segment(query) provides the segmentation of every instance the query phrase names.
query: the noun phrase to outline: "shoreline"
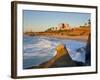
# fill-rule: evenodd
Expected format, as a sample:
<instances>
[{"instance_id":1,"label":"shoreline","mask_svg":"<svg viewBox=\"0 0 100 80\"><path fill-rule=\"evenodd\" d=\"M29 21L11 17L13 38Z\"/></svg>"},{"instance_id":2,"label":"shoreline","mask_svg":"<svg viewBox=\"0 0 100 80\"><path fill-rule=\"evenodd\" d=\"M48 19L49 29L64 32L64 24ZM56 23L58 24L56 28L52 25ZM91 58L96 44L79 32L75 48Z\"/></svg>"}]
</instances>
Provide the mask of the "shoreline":
<instances>
[{"instance_id":1,"label":"shoreline","mask_svg":"<svg viewBox=\"0 0 100 80\"><path fill-rule=\"evenodd\" d=\"M74 36L62 35L34 35L37 36L41 36L54 38L63 39L74 40L78 41L82 41L87 42L88 40L88 36L87 35L81 36ZM29 36L30 36L30 35L29 34Z\"/></svg>"},{"instance_id":2,"label":"shoreline","mask_svg":"<svg viewBox=\"0 0 100 80\"><path fill-rule=\"evenodd\" d=\"M47 34L47 37L55 38L62 39L74 40L78 41L82 41L87 42L88 38L88 36L72 36L60 35L50 35L48 36Z\"/></svg>"},{"instance_id":3,"label":"shoreline","mask_svg":"<svg viewBox=\"0 0 100 80\"><path fill-rule=\"evenodd\" d=\"M88 41L88 36L87 35L83 36L73 36L61 35L36 35L34 36L30 36L33 37L37 36L40 37L38 36L43 37L49 37L50 38L51 37L52 38L65 39L71 40L82 41L87 43ZM24 68L27 69L33 69L42 68L39 66L31 66L33 67ZM79 64L81 64L80 61ZM77 61L76 63L78 63ZM42 62L42 64L43 64L43 63Z\"/></svg>"}]
</instances>

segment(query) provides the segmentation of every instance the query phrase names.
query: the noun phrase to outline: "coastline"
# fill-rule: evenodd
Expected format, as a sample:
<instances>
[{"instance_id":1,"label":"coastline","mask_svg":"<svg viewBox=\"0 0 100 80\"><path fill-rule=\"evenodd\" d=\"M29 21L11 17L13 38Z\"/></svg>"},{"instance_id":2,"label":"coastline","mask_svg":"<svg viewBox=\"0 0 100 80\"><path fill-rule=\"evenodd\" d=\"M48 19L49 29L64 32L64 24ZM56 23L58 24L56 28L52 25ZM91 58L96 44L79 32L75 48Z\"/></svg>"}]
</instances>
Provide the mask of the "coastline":
<instances>
[{"instance_id":1,"label":"coastline","mask_svg":"<svg viewBox=\"0 0 100 80\"><path fill-rule=\"evenodd\" d=\"M62 35L33 35L36 36L41 36L54 38L63 39L74 40L78 41L82 41L87 42L88 38L88 35L78 36L74 36ZM29 34L29 36L30 36L30 35Z\"/></svg>"},{"instance_id":2,"label":"coastline","mask_svg":"<svg viewBox=\"0 0 100 80\"><path fill-rule=\"evenodd\" d=\"M82 62L73 60L69 54L68 49L63 45L65 44L61 44L57 46L56 46L55 50L57 51L56 55L54 56L49 60L42 63L37 66L32 66L25 69L32 69L43 68L41 69L46 68L53 68L57 67L55 68L62 67L69 67L82 66L86 66L86 64Z\"/></svg>"},{"instance_id":3,"label":"coastline","mask_svg":"<svg viewBox=\"0 0 100 80\"><path fill-rule=\"evenodd\" d=\"M55 31L51 30L47 30L43 32L31 32L33 31L29 32L24 32L25 35L34 36L43 36L55 38L64 39L76 40L81 41L87 41L88 39L89 34L91 34L89 25L88 27L81 27L69 30L53 30Z\"/></svg>"},{"instance_id":4,"label":"coastline","mask_svg":"<svg viewBox=\"0 0 100 80\"><path fill-rule=\"evenodd\" d=\"M82 42L86 42L87 44L88 40L88 36L87 35L83 36L73 36L63 35L59 35L55 34L57 35L35 35L30 37L34 37L36 36L41 37L47 37L51 38L49 37L54 38L62 39L63 41L63 39L68 40L74 40ZM42 67L39 66L34 66L26 68L27 69L40 68ZM75 62L75 63L82 64L84 63L79 62ZM28 36L30 36L29 34ZM63 58L62 57L62 59L63 59ZM42 64L43 66L43 63ZM40 65L41 65L41 64L40 63Z\"/></svg>"}]
</instances>

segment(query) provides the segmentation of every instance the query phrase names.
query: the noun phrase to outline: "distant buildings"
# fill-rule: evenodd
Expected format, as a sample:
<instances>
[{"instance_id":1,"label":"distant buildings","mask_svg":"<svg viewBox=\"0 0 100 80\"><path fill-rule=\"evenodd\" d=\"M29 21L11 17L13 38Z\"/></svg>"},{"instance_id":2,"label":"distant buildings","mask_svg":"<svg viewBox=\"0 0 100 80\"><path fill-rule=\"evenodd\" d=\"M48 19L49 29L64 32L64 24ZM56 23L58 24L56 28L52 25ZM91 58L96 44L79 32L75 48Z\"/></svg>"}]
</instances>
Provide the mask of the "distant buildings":
<instances>
[{"instance_id":1,"label":"distant buildings","mask_svg":"<svg viewBox=\"0 0 100 80\"><path fill-rule=\"evenodd\" d=\"M46 30L47 31L51 31L49 32L56 31L63 30L61 31L66 30L73 30L77 28L78 27L83 28L92 26L91 25L91 20L90 19L85 23L83 24L85 25L81 25L76 27L71 27L69 24L65 23L61 23L57 25L59 26L53 27L52 27Z\"/></svg>"},{"instance_id":2,"label":"distant buildings","mask_svg":"<svg viewBox=\"0 0 100 80\"><path fill-rule=\"evenodd\" d=\"M47 30L47 31L51 31L64 30L70 30L71 28L69 24L64 23L60 23L60 25L59 23L57 27L52 27Z\"/></svg>"},{"instance_id":3,"label":"distant buildings","mask_svg":"<svg viewBox=\"0 0 100 80\"><path fill-rule=\"evenodd\" d=\"M68 30L72 28L68 25L70 24L60 23L58 26L59 30Z\"/></svg>"}]
</instances>

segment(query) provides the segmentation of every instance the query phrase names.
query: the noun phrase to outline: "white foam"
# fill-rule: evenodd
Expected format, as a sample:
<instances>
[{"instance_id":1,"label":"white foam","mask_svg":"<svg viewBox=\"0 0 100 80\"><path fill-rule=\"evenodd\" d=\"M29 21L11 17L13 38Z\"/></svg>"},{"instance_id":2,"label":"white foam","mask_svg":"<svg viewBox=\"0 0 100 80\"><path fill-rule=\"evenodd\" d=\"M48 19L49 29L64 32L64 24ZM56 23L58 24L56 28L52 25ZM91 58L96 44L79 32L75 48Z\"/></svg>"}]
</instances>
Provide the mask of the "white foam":
<instances>
[{"instance_id":1,"label":"white foam","mask_svg":"<svg viewBox=\"0 0 100 80\"><path fill-rule=\"evenodd\" d=\"M33 37L35 38L30 37L32 38L28 40L33 40L31 42L33 43L24 44L24 52L23 56L24 54L24 59L28 59L36 57L50 57L51 55L51 57L55 56L57 52L55 50L56 46L60 44L64 44L68 50L70 55L71 56L73 60L84 62L85 60L84 56L85 58L85 53L82 53L78 52L78 54L76 50L75 52L76 49L81 47L85 45L84 43L76 42L78 41L64 40L63 39L61 40L53 38L45 37Z\"/></svg>"}]
</instances>

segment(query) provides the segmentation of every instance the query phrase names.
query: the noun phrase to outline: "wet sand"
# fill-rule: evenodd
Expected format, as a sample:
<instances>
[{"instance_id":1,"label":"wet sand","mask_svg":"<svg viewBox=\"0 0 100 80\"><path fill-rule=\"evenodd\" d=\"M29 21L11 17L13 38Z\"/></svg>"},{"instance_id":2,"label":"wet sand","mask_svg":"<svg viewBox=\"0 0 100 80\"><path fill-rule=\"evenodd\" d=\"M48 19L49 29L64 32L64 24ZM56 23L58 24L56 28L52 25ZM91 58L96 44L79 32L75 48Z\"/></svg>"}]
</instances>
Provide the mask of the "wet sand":
<instances>
[{"instance_id":1,"label":"wet sand","mask_svg":"<svg viewBox=\"0 0 100 80\"><path fill-rule=\"evenodd\" d=\"M64 39L75 40L82 41L86 41L87 43L88 37L89 36L84 35L86 36L74 36L62 35L39 35L41 36L45 36L55 38Z\"/></svg>"}]
</instances>

